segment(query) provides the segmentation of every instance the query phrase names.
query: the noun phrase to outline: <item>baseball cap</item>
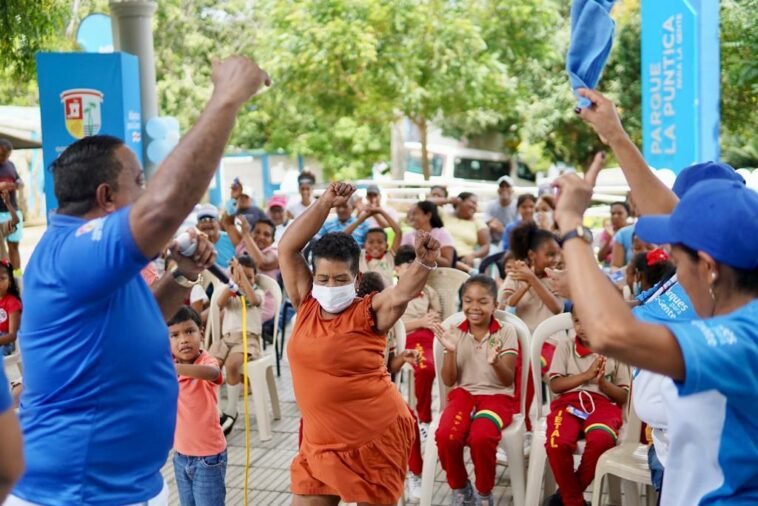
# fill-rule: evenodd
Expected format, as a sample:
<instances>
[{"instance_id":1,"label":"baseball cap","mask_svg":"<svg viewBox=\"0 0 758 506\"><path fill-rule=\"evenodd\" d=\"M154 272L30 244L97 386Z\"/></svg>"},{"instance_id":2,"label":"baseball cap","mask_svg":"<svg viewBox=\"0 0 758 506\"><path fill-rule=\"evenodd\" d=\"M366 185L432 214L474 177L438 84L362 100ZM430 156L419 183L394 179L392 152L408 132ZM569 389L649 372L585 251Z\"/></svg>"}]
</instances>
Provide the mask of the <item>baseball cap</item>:
<instances>
[{"instance_id":1,"label":"baseball cap","mask_svg":"<svg viewBox=\"0 0 758 506\"><path fill-rule=\"evenodd\" d=\"M219 213L216 207L210 204L206 204L201 206L200 206L196 213L198 221L207 218L211 218L215 220L219 220Z\"/></svg>"},{"instance_id":2,"label":"baseball cap","mask_svg":"<svg viewBox=\"0 0 758 506\"><path fill-rule=\"evenodd\" d=\"M366 194L375 194L380 195L381 193L379 188L377 185L371 184L373 185L368 185L366 188Z\"/></svg>"},{"instance_id":3,"label":"baseball cap","mask_svg":"<svg viewBox=\"0 0 758 506\"><path fill-rule=\"evenodd\" d=\"M734 268L750 270L758 268L758 222L755 218L758 214L758 193L737 181L720 179L702 181L691 187L681 199L671 215L647 216L640 217L634 230L641 240L656 244L682 244L695 250L707 253L719 262Z\"/></svg>"},{"instance_id":4,"label":"baseball cap","mask_svg":"<svg viewBox=\"0 0 758 506\"><path fill-rule=\"evenodd\" d=\"M273 207L278 207L285 208L286 206L287 200L286 202L286 197L279 195L270 198L267 204L267 208L270 209Z\"/></svg>"},{"instance_id":5,"label":"baseball cap","mask_svg":"<svg viewBox=\"0 0 758 506\"><path fill-rule=\"evenodd\" d=\"M497 181L498 188L501 184L506 183L509 187L513 188L514 187L514 183L511 177L507 175L502 175Z\"/></svg>"},{"instance_id":6,"label":"baseball cap","mask_svg":"<svg viewBox=\"0 0 758 506\"><path fill-rule=\"evenodd\" d=\"M709 161L692 165L682 170L677 177L671 190L680 198L692 187L698 183L705 180L727 180L739 182L745 185L745 179L728 164Z\"/></svg>"}]
</instances>

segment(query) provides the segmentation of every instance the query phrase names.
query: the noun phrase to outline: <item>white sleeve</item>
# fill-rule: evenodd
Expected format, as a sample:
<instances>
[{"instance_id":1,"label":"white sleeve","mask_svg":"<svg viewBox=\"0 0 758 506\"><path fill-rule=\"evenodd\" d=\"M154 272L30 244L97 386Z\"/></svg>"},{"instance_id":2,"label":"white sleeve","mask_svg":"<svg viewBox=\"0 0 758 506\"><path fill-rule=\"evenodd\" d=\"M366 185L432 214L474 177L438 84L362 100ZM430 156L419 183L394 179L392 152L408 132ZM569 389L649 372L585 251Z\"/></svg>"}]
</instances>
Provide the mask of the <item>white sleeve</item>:
<instances>
[{"instance_id":1,"label":"white sleeve","mask_svg":"<svg viewBox=\"0 0 758 506\"><path fill-rule=\"evenodd\" d=\"M203 289L201 285L194 285L191 290L190 297L190 304L194 304L195 302L202 301L205 305L209 300L209 299L206 293Z\"/></svg>"}]
</instances>

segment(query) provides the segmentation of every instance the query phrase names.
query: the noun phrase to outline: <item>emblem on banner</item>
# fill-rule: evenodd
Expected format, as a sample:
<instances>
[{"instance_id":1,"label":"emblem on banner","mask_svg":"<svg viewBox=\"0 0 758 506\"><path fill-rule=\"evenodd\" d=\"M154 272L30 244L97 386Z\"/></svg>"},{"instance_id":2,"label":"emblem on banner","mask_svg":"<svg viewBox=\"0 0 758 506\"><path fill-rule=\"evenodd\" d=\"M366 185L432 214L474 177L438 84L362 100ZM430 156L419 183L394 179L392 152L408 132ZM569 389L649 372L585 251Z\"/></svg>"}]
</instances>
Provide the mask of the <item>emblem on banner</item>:
<instances>
[{"instance_id":1,"label":"emblem on banner","mask_svg":"<svg viewBox=\"0 0 758 506\"><path fill-rule=\"evenodd\" d=\"M69 133L75 138L80 139L86 136L96 135L100 131L102 123L101 106L103 99L103 93L93 89L71 89L61 93L61 101L64 106L64 114L66 127Z\"/></svg>"}]
</instances>

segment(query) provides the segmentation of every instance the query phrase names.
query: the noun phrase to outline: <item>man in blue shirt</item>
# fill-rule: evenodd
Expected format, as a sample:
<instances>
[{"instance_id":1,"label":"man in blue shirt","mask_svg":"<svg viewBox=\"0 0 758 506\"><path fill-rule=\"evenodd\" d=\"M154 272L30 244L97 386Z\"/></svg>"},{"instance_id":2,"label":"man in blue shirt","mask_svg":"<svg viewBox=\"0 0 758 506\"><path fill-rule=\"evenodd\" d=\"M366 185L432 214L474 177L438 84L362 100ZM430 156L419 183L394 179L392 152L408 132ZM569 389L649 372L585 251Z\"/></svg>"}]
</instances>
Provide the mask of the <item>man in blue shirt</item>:
<instances>
[{"instance_id":1,"label":"man in blue shirt","mask_svg":"<svg viewBox=\"0 0 758 506\"><path fill-rule=\"evenodd\" d=\"M166 246L179 226L205 192L219 162L238 110L269 77L255 64L242 57L232 57L213 66L214 93L197 122L162 165L143 194L143 174L136 156L118 139L105 136L86 137L69 146L52 165L59 208L31 258L24 279L24 308L20 336L25 379L20 411L28 469L12 493L10 504L99 505L166 504L167 491L160 472L173 442L178 387L165 322L177 310L202 271L214 261L215 253L208 239L195 235L196 250L184 257L175 245L171 248L178 267L148 289L139 271Z\"/></svg>"},{"instance_id":2,"label":"man in blue shirt","mask_svg":"<svg viewBox=\"0 0 758 506\"><path fill-rule=\"evenodd\" d=\"M345 231L358 219L352 215L354 208L354 201L351 197L346 203L336 207L336 218L326 221L315 238L317 239L328 233ZM349 232L356 241L360 247L363 247L366 235L371 226L365 221L356 226L352 232Z\"/></svg>"}]
</instances>

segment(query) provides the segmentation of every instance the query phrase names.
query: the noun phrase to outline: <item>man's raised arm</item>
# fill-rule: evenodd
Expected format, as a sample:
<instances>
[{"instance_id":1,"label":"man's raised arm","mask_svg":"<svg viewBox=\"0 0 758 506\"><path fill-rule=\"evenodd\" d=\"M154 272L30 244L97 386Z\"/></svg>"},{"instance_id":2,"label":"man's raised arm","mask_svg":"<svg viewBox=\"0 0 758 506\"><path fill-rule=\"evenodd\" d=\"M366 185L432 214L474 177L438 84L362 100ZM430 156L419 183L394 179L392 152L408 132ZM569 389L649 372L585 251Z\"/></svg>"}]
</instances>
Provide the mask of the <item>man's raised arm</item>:
<instances>
[{"instance_id":1,"label":"man's raised arm","mask_svg":"<svg viewBox=\"0 0 758 506\"><path fill-rule=\"evenodd\" d=\"M212 76L214 88L211 98L195 124L161 165L157 172L150 181L145 192L135 203L130 213L129 222L136 243L146 257L152 257L159 253L171 239L177 229L193 208L201 199L215 173L234 124L236 115L242 105L254 95L263 84L270 84L268 76L257 64L243 57L234 56L219 62L214 62Z\"/></svg>"}]
</instances>

